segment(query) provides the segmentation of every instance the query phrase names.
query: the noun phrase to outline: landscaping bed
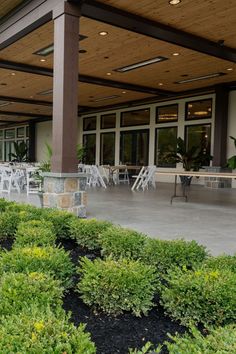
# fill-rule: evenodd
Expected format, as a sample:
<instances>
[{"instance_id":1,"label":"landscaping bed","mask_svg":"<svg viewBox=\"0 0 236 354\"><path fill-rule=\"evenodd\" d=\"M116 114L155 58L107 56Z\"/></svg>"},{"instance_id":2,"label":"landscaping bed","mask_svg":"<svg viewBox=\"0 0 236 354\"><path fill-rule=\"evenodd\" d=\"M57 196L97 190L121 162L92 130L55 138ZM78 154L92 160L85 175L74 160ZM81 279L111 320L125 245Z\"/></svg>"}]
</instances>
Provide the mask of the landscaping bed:
<instances>
[{"instance_id":1,"label":"landscaping bed","mask_svg":"<svg viewBox=\"0 0 236 354\"><path fill-rule=\"evenodd\" d=\"M193 241L189 242L182 240L167 241L152 239L136 231L125 229L104 221L76 219L72 214L51 209L38 209L32 206L22 205L0 199L0 278L0 336L5 339L0 343L0 354L16 353L20 354L47 353L64 354L141 354L150 353L193 354L206 353L211 354L236 353L236 256L211 257L204 247Z\"/></svg>"}]
</instances>

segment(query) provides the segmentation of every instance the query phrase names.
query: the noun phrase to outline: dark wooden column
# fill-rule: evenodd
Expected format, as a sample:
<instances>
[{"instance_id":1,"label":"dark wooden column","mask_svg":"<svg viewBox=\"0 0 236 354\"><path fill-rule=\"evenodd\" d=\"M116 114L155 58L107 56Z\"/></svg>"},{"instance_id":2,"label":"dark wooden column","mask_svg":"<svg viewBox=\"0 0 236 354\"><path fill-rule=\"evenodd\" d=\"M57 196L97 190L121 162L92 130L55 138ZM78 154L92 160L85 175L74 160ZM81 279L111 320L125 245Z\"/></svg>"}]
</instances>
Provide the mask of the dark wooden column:
<instances>
[{"instance_id":1,"label":"dark wooden column","mask_svg":"<svg viewBox=\"0 0 236 354\"><path fill-rule=\"evenodd\" d=\"M29 160L30 162L34 162L36 161L35 150L36 139L35 128L35 122L29 122Z\"/></svg>"},{"instance_id":2,"label":"dark wooden column","mask_svg":"<svg viewBox=\"0 0 236 354\"><path fill-rule=\"evenodd\" d=\"M52 172L67 173L78 172L77 164L76 149L77 140L78 108L78 73L79 29L79 8L66 2L56 7L53 13L54 23L54 67L53 90L53 143Z\"/></svg>"},{"instance_id":3,"label":"dark wooden column","mask_svg":"<svg viewBox=\"0 0 236 354\"><path fill-rule=\"evenodd\" d=\"M228 134L227 130L228 116L228 111L229 93L227 87L220 85L216 87L215 111L214 139L213 163L213 166L223 167L226 165L227 155L227 146Z\"/></svg>"}]
</instances>

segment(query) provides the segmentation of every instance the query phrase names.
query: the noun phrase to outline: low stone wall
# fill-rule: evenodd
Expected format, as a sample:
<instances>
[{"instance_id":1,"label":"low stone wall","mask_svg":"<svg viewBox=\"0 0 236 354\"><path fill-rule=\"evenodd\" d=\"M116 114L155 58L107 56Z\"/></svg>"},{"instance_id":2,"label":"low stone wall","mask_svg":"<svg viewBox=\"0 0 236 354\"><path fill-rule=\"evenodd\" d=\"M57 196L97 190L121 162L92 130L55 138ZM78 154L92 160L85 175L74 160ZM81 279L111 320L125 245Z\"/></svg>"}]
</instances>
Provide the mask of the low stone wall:
<instances>
[{"instance_id":1,"label":"low stone wall","mask_svg":"<svg viewBox=\"0 0 236 354\"><path fill-rule=\"evenodd\" d=\"M79 217L84 218L86 217L87 203L86 183L87 179L85 174L78 174L74 173L70 174L64 173L61 174L57 173L48 173L44 175L44 186L43 203L43 207L47 208L55 208L72 212Z\"/></svg>"},{"instance_id":2,"label":"low stone wall","mask_svg":"<svg viewBox=\"0 0 236 354\"><path fill-rule=\"evenodd\" d=\"M227 188L231 188L232 186L232 179L227 178L215 177L205 177L205 187L213 189ZM225 172L226 173L232 172L231 171L231 170L227 168L217 167L213 166L206 169L206 172L221 173Z\"/></svg>"}]
</instances>

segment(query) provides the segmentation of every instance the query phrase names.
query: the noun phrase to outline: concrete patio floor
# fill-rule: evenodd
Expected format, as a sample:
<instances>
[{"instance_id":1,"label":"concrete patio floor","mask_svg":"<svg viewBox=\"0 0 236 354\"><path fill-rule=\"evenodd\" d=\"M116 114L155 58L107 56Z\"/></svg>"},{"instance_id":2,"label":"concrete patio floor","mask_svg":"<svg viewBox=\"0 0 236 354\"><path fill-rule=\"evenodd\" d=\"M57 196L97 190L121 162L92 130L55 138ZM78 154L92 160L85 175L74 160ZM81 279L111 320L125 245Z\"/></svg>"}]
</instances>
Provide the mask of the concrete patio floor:
<instances>
[{"instance_id":1,"label":"concrete patio floor","mask_svg":"<svg viewBox=\"0 0 236 354\"><path fill-rule=\"evenodd\" d=\"M150 189L149 191L131 192L130 186L125 185L115 186L111 186L106 189L88 189L88 218L94 217L99 219L108 220L126 227L135 229L155 238L168 239L183 238L187 240L195 240L206 246L213 255L217 255L223 253L232 254L236 253L236 189L211 190L198 185L191 185L188 194L189 201L186 204L183 199L174 199L172 206L170 203L170 198L173 193L173 185L168 183L157 183L156 190ZM27 198L26 194L12 194L9 196L3 195L8 199L33 204L39 206L39 199L37 195L32 195Z\"/></svg>"}]
</instances>

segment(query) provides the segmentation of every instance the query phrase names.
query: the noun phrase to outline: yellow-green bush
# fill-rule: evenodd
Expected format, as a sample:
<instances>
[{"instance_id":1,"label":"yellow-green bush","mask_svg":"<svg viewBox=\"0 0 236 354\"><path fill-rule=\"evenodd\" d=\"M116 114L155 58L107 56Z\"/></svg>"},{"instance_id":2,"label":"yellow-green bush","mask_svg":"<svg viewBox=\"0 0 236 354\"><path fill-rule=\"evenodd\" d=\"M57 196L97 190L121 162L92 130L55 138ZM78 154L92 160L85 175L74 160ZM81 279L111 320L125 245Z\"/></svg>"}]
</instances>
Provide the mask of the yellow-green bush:
<instances>
[{"instance_id":1,"label":"yellow-green bush","mask_svg":"<svg viewBox=\"0 0 236 354\"><path fill-rule=\"evenodd\" d=\"M50 222L42 220L33 220L25 222L20 222L17 228L15 237L16 239L14 245L15 246L20 246L22 247L32 245L36 246L40 246L55 245L56 239L56 234L55 234L53 225Z\"/></svg>"}]
</instances>

